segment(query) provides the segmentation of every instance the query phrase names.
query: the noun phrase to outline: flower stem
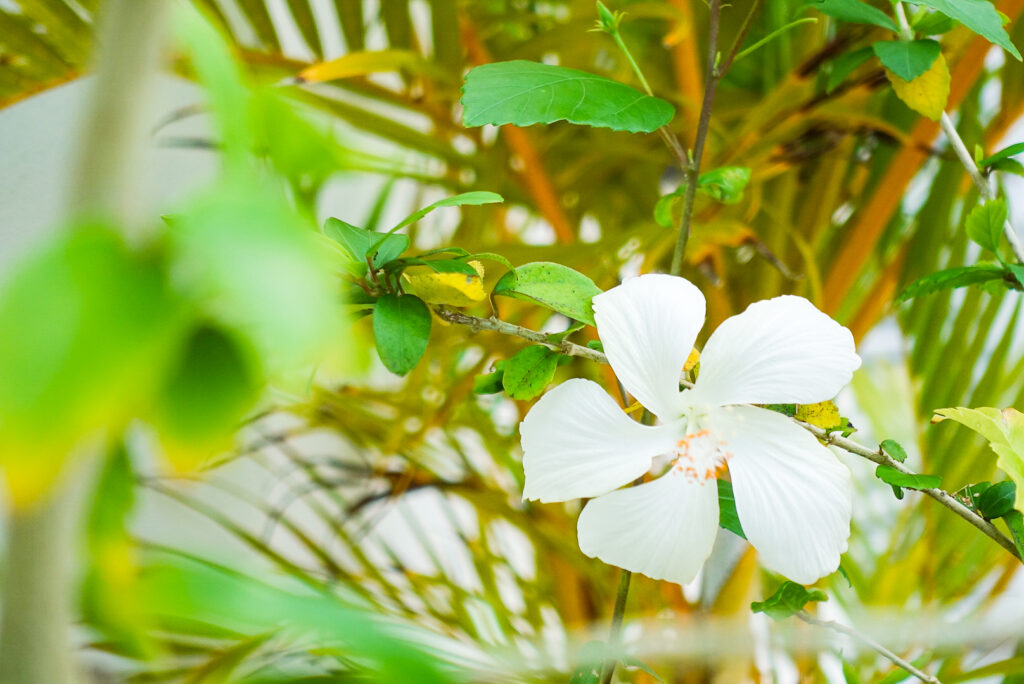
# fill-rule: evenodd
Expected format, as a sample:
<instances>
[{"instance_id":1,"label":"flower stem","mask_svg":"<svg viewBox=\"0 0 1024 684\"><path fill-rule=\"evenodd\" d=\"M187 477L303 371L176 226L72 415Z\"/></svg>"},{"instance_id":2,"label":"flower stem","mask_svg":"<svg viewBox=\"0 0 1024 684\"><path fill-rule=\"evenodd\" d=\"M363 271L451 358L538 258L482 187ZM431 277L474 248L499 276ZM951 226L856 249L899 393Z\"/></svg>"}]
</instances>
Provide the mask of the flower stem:
<instances>
[{"instance_id":1,"label":"flower stem","mask_svg":"<svg viewBox=\"0 0 1024 684\"><path fill-rule=\"evenodd\" d=\"M718 57L718 34L721 6L721 0L710 0L710 9L708 39L708 50L705 81L705 88L695 138L693 155L689 165L685 167L686 187L681 220L670 271L674 275L681 274L686 246L688 242L701 161L710 123L710 116L717 82L721 75L716 64Z\"/></svg>"},{"instance_id":2,"label":"flower stem","mask_svg":"<svg viewBox=\"0 0 1024 684\"><path fill-rule=\"evenodd\" d=\"M621 638L622 624L631 581L631 572L623 569L620 574L620 578L616 600L614 607L608 642L608 650L612 656L603 664L600 680L600 684L610 684L613 675L619 658L618 654L621 648Z\"/></svg>"}]
</instances>

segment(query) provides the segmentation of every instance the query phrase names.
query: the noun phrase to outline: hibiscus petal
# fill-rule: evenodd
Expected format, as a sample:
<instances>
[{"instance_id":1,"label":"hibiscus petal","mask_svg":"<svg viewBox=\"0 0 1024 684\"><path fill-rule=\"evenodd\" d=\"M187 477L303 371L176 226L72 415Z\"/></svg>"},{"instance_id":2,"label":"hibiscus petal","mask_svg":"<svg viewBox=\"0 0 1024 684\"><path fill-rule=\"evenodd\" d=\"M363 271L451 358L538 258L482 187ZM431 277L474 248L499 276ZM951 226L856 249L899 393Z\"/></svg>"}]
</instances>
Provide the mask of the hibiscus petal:
<instances>
[{"instance_id":1,"label":"hibiscus petal","mask_svg":"<svg viewBox=\"0 0 1024 684\"><path fill-rule=\"evenodd\" d=\"M645 407L666 422L679 416L680 396L678 379L704 320L706 302L699 290L684 278L661 274L648 274L626 280L623 284L593 298L593 305L598 332L613 370L628 392Z\"/></svg>"},{"instance_id":2,"label":"hibiscus petal","mask_svg":"<svg viewBox=\"0 0 1024 684\"><path fill-rule=\"evenodd\" d=\"M716 480L695 481L676 471L671 471L649 483L612 492L589 502L580 515L577 526L580 548L587 556L596 557L609 564L651 577L681 584L691 582L711 552L717 532L719 516Z\"/></svg>"},{"instance_id":3,"label":"hibiscus petal","mask_svg":"<svg viewBox=\"0 0 1024 684\"><path fill-rule=\"evenodd\" d=\"M678 430L670 426L645 426L631 419L599 385L589 380L572 379L551 390L532 407L520 426L525 476L524 499L552 502L601 495L634 480L649 469L653 457L672 450L678 438Z\"/></svg>"},{"instance_id":4,"label":"hibiscus petal","mask_svg":"<svg viewBox=\"0 0 1024 684\"><path fill-rule=\"evenodd\" d=\"M850 381L852 374L860 365L851 333L802 297L782 296L752 304L743 312L724 321L713 333L702 351L699 377L690 402L710 405L785 403L809 404L831 399Z\"/></svg>"},{"instance_id":5,"label":"hibiscus petal","mask_svg":"<svg viewBox=\"0 0 1024 684\"><path fill-rule=\"evenodd\" d=\"M841 554L847 550L851 519L852 489L849 471L829 449L819 443L816 438L781 414L755 407L735 406L716 410L711 417L714 434L725 441L737 512L746 537L760 553L763 565L798 583L809 584L837 569Z\"/></svg>"}]
</instances>

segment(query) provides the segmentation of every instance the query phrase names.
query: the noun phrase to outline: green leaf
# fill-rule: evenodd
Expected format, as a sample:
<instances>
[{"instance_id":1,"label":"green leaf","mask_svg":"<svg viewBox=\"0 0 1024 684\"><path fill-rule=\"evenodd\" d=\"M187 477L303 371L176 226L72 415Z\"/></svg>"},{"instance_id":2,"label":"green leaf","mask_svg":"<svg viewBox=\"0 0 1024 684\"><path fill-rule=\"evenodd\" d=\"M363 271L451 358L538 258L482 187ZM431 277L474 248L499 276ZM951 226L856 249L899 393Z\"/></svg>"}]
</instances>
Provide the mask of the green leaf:
<instances>
[{"instance_id":1,"label":"green leaf","mask_svg":"<svg viewBox=\"0 0 1024 684\"><path fill-rule=\"evenodd\" d=\"M375 269L381 268L401 255L410 245L410 237L403 234L387 234L379 233L355 226L335 218L329 218L324 225L324 233L343 247L348 255L352 258L355 272L362 273L367 269L366 259L374 245L380 243L372 257L372 262Z\"/></svg>"},{"instance_id":2,"label":"green leaf","mask_svg":"<svg viewBox=\"0 0 1024 684\"><path fill-rule=\"evenodd\" d=\"M502 295L534 302L574 319L595 325L591 301L593 297L602 292L590 278L570 268L559 264L547 262L533 262L516 268L499 279L493 290L493 295Z\"/></svg>"},{"instance_id":3,"label":"green leaf","mask_svg":"<svg viewBox=\"0 0 1024 684\"><path fill-rule=\"evenodd\" d=\"M915 32L922 35L928 36L944 34L956 27L956 22L947 16L939 12L928 12L922 16L916 18L912 23L912 27Z\"/></svg>"},{"instance_id":4,"label":"green leaf","mask_svg":"<svg viewBox=\"0 0 1024 684\"><path fill-rule=\"evenodd\" d=\"M813 589L809 590L803 586L787 580L768 598L761 602L755 602L751 604L751 610L756 613L764 613L774 620L780 620L790 617L803 610L807 603L827 601L827 595L822 591Z\"/></svg>"},{"instance_id":5,"label":"green leaf","mask_svg":"<svg viewBox=\"0 0 1024 684\"><path fill-rule=\"evenodd\" d=\"M113 229L89 225L62 232L11 270L0 290L0 430L0 466L5 470L9 492L17 505L37 499L57 475L66 456L80 439L103 430L118 430L150 400L183 332L184 303L177 299L165 279L162 263L151 255L133 253Z\"/></svg>"},{"instance_id":6,"label":"green leaf","mask_svg":"<svg viewBox=\"0 0 1024 684\"><path fill-rule=\"evenodd\" d=\"M874 56L874 52L870 45L857 50L843 54L831 61L831 66L826 85L826 92L830 93L844 81L851 73L868 60Z\"/></svg>"},{"instance_id":7,"label":"green leaf","mask_svg":"<svg viewBox=\"0 0 1024 684\"><path fill-rule=\"evenodd\" d=\"M1012 481L1003 481L988 487L977 499L977 509L985 519L994 519L1003 517L1013 510L1016 497L1016 484Z\"/></svg>"},{"instance_id":8,"label":"green leaf","mask_svg":"<svg viewBox=\"0 0 1024 684\"><path fill-rule=\"evenodd\" d=\"M980 264L972 266L951 268L931 274L912 283L897 297L897 302L901 302L938 291L963 287L992 281L1005 279L1009 273L1001 266L988 264Z\"/></svg>"},{"instance_id":9,"label":"green leaf","mask_svg":"<svg viewBox=\"0 0 1024 684\"><path fill-rule=\"evenodd\" d=\"M527 126L538 123L549 124L563 119L572 123L632 132L653 132L670 121L675 113L672 105L665 101L642 93L616 81L578 70L521 60L481 65L467 73L462 96L464 126L471 127L487 124Z\"/></svg>"},{"instance_id":10,"label":"green leaf","mask_svg":"<svg viewBox=\"0 0 1024 684\"><path fill-rule=\"evenodd\" d=\"M1003 26L1003 19L989 0L915 0L916 4L934 9L959 22L972 31L984 37L994 44L998 45L1019 60L1022 56L1012 43Z\"/></svg>"},{"instance_id":11,"label":"green leaf","mask_svg":"<svg viewBox=\"0 0 1024 684\"><path fill-rule=\"evenodd\" d=\"M719 508L720 512L719 526L724 529L728 530L740 537L746 539L736 508L733 490L731 482L723 479L717 479Z\"/></svg>"},{"instance_id":12,"label":"green leaf","mask_svg":"<svg viewBox=\"0 0 1024 684\"><path fill-rule=\"evenodd\" d=\"M941 48L938 42L928 39L911 41L880 41L873 44L872 49L884 66L906 81L911 81L927 71L941 52Z\"/></svg>"},{"instance_id":13,"label":"green leaf","mask_svg":"<svg viewBox=\"0 0 1024 684\"><path fill-rule=\"evenodd\" d=\"M577 664L570 677L569 684L598 684L606 657L607 646L604 642L595 640L585 643L580 649L577 656Z\"/></svg>"},{"instance_id":14,"label":"green leaf","mask_svg":"<svg viewBox=\"0 0 1024 684\"><path fill-rule=\"evenodd\" d=\"M245 415L256 404L262 384L258 363L251 350L245 348L237 337L213 326L205 325L193 331L167 375L154 403L150 417L165 455L179 470L193 469L203 460L231 447L234 434Z\"/></svg>"},{"instance_id":15,"label":"green leaf","mask_svg":"<svg viewBox=\"0 0 1024 684\"><path fill-rule=\"evenodd\" d=\"M1024 265L1016 263L1006 264L1010 273L1014 278L1019 286L1017 289L1024 288Z\"/></svg>"},{"instance_id":16,"label":"green leaf","mask_svg":"<svg viewBox=\"0 0 1024 684\"><path fill-rule=\"evenodd\" d=\"M473 393L478 394L494 394L502 392L504 388L503 382L504 368L507 362L505 361L500 361L495 363L493 371L489 373L479 375L474 378Z\"/></svg>"},{"instance_id":17,"label":"green leaf","mask_svg":"<svg viewBox=\"0 0 1024 684\"><path fill-rule=\"evenodd\" d=\"M1011 173L1019 176L1024 177L1024 164L1015 159L1006 158L1008 159L1001 159L991 163L987 168L1004 173Z\"/></svg>"},{"instance_id":18,"label":"green leaf","mask_svg":"<svg viewBox=\"0 0 1024 684\"><path fill-rule=\"evenodd\" d=\"M151 626L144 620L135 596L138 588L138 569L134 561L134 545L128 531L135 498L135 477L128 453L121 439L108 452L95 489L97 493L91 501L87 524L88 561L81 589L82 612L90 627L98 629L120 649L124 649L129 655L142 658L153 655L149 630Z\"/></svg>"},{"instance_id":19,"label":"green leaf","mask_svg":"<svg viewBox=\"0 0 1024 684\"><path fill-rule=\"evenodd\" d=\"M546 347L538 345L524 349L508 360L505 365L502 381L503 386L509 397L518 400L530 400L541 394L553 379L558 363L558 354Z\"/></svg>"},{"instance_id":20,"label":"green leaf","mask_svg":"<svg viewBox=\"0 0 1024 684\"><path fill-rule=\"evenodd\" d=\"M935 411L940 417L954 420L984 436L992 449L997 455L997 466L1007 474L1016 485L1016 498L1015 507L1019 510L1024 510L1024 435L1024 414L1012 408L1000 409L988 407L973 409L960 407L941 409Z\"/></svg>"},{"instance_id":21,"label":"green leaf","mask_svg":"<svg viewBox=\"0 0 1024 684\"><path fill-rule=\"evenodd\" d=\"M920 474L906 473L887 465L879 465L876 469L875 474L879 479L888 484L898 487L919 490L937 488L941 486L941 477L932 475L924 475Z\"/></svg>"},{"instance_id":22,"label":"green leaf","mask_svg":"<svg viewBox=\"0 0 1024 684\"><path fill-rule=\"evenodd\" d=\"M378 298L373 315L373 326L377 350L381 360L388 369L398 375L406 375L416 366L426 349L431 328L431 314L425 303L413 294L398 295L388 294Z\"/></svg>"},{"instance_id":23,"label":"green leaf","mask_svg":"<svg viewBox=\"0 0 1024 684\"><path fill-rule=\"evenodd\" d=\"M1003 227L1007 217L1007 206L1005 200L999 198L977 206L971 211L966 220L966 231L969 238L987 250L997 253L1003 233Z\"/></svg>"},{"instance_id":24,"label":"green leaf","mask_svg":"<svg viewBox=\"0 0 1024 684\"><path fill-rule=\"evenodd\" d=\"M674 228L676 223L674 212L676 204L682 200L685 192L685 182L674 191L659 198L655 205L653 214L656 223L665 228Z\"/></svg>"},{"instance_id":25,"label":"green leaf","mask_svg":"<svg viewBox=\"0 0 1024 684\"><path fill-rule=\"evenodd\" d=\"M789 417L795 417L797 408L796 404L768 404L763 406L765 408L783 414Z\"/></svg>"},{"instance_id":26,"label":"green leaf","mask_svg":"<svg viewBox=\"0 0 1024 684\"><path fill-rule=\"evenodd\" d=\"M820 0L812 5L824 14L848 22L870 24L893 31L894 33L898 32L898 27L890 17L880 10L859 0Z\"/></svg>"},{"instance_id":27,"label":"green leaf","mask_svg":"<svg viewBox=\"0 0 1024 684\"><path fill-rule=\"evenodd\" d=\"M642 671L654 679L659 682L663 682L663 679L647 665L634 656L627 655L623 654L620 658L622 665L627 668L634 668Z\"/></svg>"},{"instance_id":28,"label":"green leaf","mask_svg":"<svg viewBox=\"0 0 1024 684\"><path fill-rule=\"evenodd\" d=\"M1019 555L1024 559L1024 517L1019 510L1015 510L1004 516L1004 521L1010 531Z\"/></svg>"},{"instance_id":29,"label":"green leaf","mask_svg":"<svg viewBox=\"0 0 1024 684\"><path fill-rule=\"evenodd\" d=\"M704 191L709 196L725 204L736 204L742 199L743 191L750 179L751 171L749 167L727 166L714 169L701 174L698 181L698 188Z\"/></svg>"},{"instance_id":30,"label":"green leaf","mask_svg":"<svg viewBox=\"0 0 1024 684\"><path fill-rule=\"evenodd\" d=\"M472 206L504 202L504 198L496 193L485 191L473 191L442 199L411 214L389 230L388 234L416 222L436 209L446 207L452 207L468 205Z\"/></svg>"},{"instance_id":31,"label":"green leaf","mask_svg":"<svg viewBox=\"0 0 1024 684\"><path fill-rule=\"evenodd\" d=\"M906 461L907 457L907 453L903 447L895 440L887 439L881 442L880 447L885 453L895 460L902 463Z\"/></svg>"},{"instance_id":32,"label":"green leaf","mask_svg":"<svg viewBox=\"0 0 1024 684\"><path fill-rule=\"evenodd\" d=\"M1024 153L1024 142L1020 142L1008 146L979 162L980 166L989 166L999 161Z\"/></svg>"}]
</instances>

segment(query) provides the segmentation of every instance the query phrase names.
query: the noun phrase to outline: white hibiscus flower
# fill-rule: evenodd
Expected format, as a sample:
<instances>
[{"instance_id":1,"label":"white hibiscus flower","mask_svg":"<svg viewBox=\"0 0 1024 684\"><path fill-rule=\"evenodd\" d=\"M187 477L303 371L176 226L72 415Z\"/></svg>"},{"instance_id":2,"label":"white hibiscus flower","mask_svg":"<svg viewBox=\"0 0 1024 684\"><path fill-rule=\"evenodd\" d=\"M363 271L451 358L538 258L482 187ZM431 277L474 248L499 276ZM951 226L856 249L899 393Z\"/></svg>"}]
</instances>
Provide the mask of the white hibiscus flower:
<instances>
[{"instance_id":1,"label":"white hibiscus flower","mask_svg":"<svg viewBox=\"0 0 1024 684\"><path fill-rule=\"evenodd\" d=\"M803 298L789 295L759 302L718 326L703 349L698 380L693 388L680 391L679 376L705 318L705 298L695 286L681 277L653 274L635 277L593 299L596 325L612 370L629 393L660 420L657 426L645 426L629 418L599 384L583 379L569 380L544 395L521 423L526 499L553 502L593 496L578 519L578 541L584 554L647 576L683 584L692 580L710 553L718 530L719 512L716 478L729 471L741 525L766 567L806 585L836 570L848 542L851 514L851 484L848 470L816 438L781 414L750 404L821 402L835 396L860 365L851 333ZM665 474L646 484L618 490L649 470L657 456L667 456L671 464Z\"/></svg>"}]
</instances>

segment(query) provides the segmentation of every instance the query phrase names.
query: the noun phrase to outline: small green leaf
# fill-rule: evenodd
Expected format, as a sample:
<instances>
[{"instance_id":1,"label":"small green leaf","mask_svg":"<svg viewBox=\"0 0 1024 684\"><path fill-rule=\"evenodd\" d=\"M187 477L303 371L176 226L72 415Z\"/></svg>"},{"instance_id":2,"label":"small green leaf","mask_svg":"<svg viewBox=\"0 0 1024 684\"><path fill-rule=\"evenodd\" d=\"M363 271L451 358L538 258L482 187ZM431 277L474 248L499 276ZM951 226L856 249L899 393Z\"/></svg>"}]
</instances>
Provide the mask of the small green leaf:
<instances>
[{"instance_id":1,"label":"small green leaf","mask_svg":"<svg viewBox=\"0 0 1024 684\"><path fill-rule=\"evenodd\" d=\"M598 684L606 657L607 646L604 642L595 640L585 643L580 649L577 656L577 664L570 677L569 684Z\"/></svg>"},{"instance_id":2,"label":"small green leaf","mask_svg":"<svg viewBox=\"0 0 1024 684\"><path fill-rule=\"evenodd\" d=\"M826 86L826 92L830 93L844 81L851 73L875 55L870 45L857 50L843 54L831 61L831 69L828 75Z\"/></svg>"},{"instance_id":3,"label":"small green leaf","mask_svg":"<svg viewBox=\"0 0 1024 684\"><path fill-rule=\"evenodd\" d=\"M1016 484L1012 481L1003 481L989 487L977 497L977 509L985 519L994 519L1003 517L1013 509L1016 496Z\"/></svg>"},{"instance_id":4,"label":"small green leaf","mask_svg":"<svg viewBox=\"0 0 1024 684\"><path fill-rule=\"evenodd\" d=\"M748 167L734 166L727 166L714 169L701 174L698 183L698 188L714 199L726 204L735 204L742 199L743 191L750 179L751 171Z\"/></svg>"},{"instance_id":5,"label":"small green leaf","mask_svg":"<svg viewBox=\"0 0 1024 684\"><path fill-rule=\"evenodd\" d=\"M1004 173L1009 173L1023 177L1024 177L1024 164L1015 159L1006 158L1008 159L1001 159L991 163L987 168Z\"/></svg>"},{"instance_id":6,"label":"small green leaf","mask_svg":"<svg viewBox=\"0 0 1024 684\"><path fill-rule=\"evenodd\" d=\"M768 404L763 406L765 408L783 414L789 417L795 417L797 408L795 404Z\"/></svg>"},{"instance_id":7,"label":"small green leaf","mask_svg":"<svg viewBox=\"0 0 1024 684\"><path fill-rule=\"evenodd\" d=\"M859 0L820 0L812 5L824 14L848 22L870 24L889 30L895 33L898 32L898 27L890 17L880 10Z\"/></svg>"},{"instance_id":8,"label":"small green leaf","mask_svg":"<svg viewBox=\"0 0 1024 684\"><path fill-rule=\"evenodd\" d=\"M502 295L534 302L574 319L594 325L592 298L602 292L590 278L570 268L559 264L547 262L534 262L516 268L502 277L496 284L493 291L493 295Z\"/></svg>"},{"instance_id":9,"label":"small green leaf","mask_svg":"<svg viewBox=\"0 0 1024 684\"><path fill-rule=\"evenodd\" d=\"M915 0L916 4L934 9L959 22L972 31L984 37L994 44L998 45L1020 61L1021 55L1011 41L1003 26L1003 19L990 1L986 0Z\"/></svg>"},{"instance_id":10,"label":"small green leaf","mask_svg":"<svg viewBox=\"0 0 1024 684\"><path fill-rule=\"evenodd\" d=\"M415 212L404 219L388 231L389 234L401 228L414 223L436 209L445 207L470 206L504 202L504 198L496 193L485 191L474 191L464 193L451 197L445 198Z\"/></svg>"},{"instance_id":11,"label":"small green leaf","mask_svg":"<svg viewBox=\"0 0 1024 684\"><path fill-rule=\"evenodd\" d=\"M416 366L426 349L431 327L431 315L425 303L414 295L398 295L388 294L378 298L373 315L373 327L378 353L382 362L389 370L398 375L406 375Z\"/></svg>"},{"instance_id":12,"label":"small green leaf","mask_svg":"<svg viewBox=\"0 0 1024 684\"><path fill-rule=\"evenodd\" d=\"M999 161L1024 153L1024 142L1020 142L1008 146L979 162L980 166L989 166Z\"/></svg>"},{"instance_id":13,"label":"small green leaf","mask_svg":"<svg viewBox=\"0 0 1024 684\"><path fill-rule=\"evenodd\" d=\"M809 590L803 586L787 580L768 598L761 602L755 602L751 604L751 610L756 613L764 613L774 620L780 620L790 617L803 610L807 603L827 601L827 595L822 591L813 589Z\"/></svg>"},{"instance_id":14,"label":"small green leaf","mask_svg":"<svg viewBox=\"0 0 1024 684\"><path fill-rule=\"evenodd\" d=\"M938 291L957 288L999 280L1005 280L1009 274L1002 266L988 264L980 264L972 266L951 268L931 274L912 283L897 297L897 302L901 302Z\"/></svg>"},{"instance_id":15,"label":"small green leaf","mask_svg":"<svg viewBox=\"0 0 1024 684\"><path fill-rule=\"evenodd\" d=\"M1018 286L1016 289L1020 289L1024 288L1024 265L1015 263L1007 264L1010 273L1017 282Z\"/></svg>"},{"instance_id":16,"label":"small green leaf","mask_svg":"<svg viewBox=\"0 0 1024 684\"><path fill-rule=\"evenodd\" d=\"M879 465L876 469L875 475L881 480L886 483L898 487L919 490L937 488L941 486L941 477L932 475L926 475L910 473L906 473L887 465Z\"/></svg>"},{"instance_id":17,"label":"small green leaf","mask_svg":"<svg viewBox=\"0 0 1024 684\"><path fill-rule=\"evenodd\" d=\"M474 378L473 393L478 394L492 394L501 393L504 389L503 380L505 361L500 361L495 364L492 372L485 374L479 375Z\"/></svg>"},{"instance_id":18,"label":"small green leaf","mask_svg":"<svg viewBox=\"0 0 1024 684\"><path fill-rule=\"evenodd\" d=\"M966 220L966 231L969 238L987 250L997 253L1003 233L1003 227L1007 217L1007 206L1005 200L999 198L977 206L971 211Z\"/></svg>"},{"instance_id":19,"label":"small green leaf","mask_svg":"<svg viewBox=\"0 0 1024 684\"><path fill-rule=\"evenodd\" d=\"M558 364L558 354L546 347L538 345L524 349L508 360L505 366L502 381L503 386L509 397L518 400L530 400L541 394L552 380Z\"/></svg>"},{"instance_id":20,"label":"small green leaf","mask_svg":"<svg viewBox=\"0 0 1024 684\"><path fill-rule=\"evenodd\" d=\"M623 654L620 658L623 666L627 668L634 668L642 671L654 679L659 682L663 682L663 679L647 665L634 656L627 655Z\"/></svg>"},{"instance_id":21,"label":"small green leaf","mask_svg":"<svg viewBox=\"0 0 1024 684\"><path fill-rule=\"evenodd\" d=\"M872 49L886 68L890 70L902 79L909 82L927 71L941 52L940 43L929 39L910 41L880 41L873 44Z\"/></svg>"},{"instance_id":22,"label":"small green leaf","mask_svg":"<svg viewBox=\"0 0 1024 684\"><path fill-rule=\"evenodd\" d=\"M1019 510L1015 510L1004 516L1004 521L1010 531L1019 555L1024 559L1024 517Z\"/></svg>"},{"instance_id":23,"label":"small green leaf","mask_svg":"<svg viewBox=\"0 0 1024 684\"><path fill-rule=\"evenodd\" d=\"M375 269L381 268L398 257L409 247L410 237L401 233L388 235L357 227L335 218L329 218L324 227L324 233L343 247L354 262L354 271L359 272L366 271L366 259L371 249L378 241L382 241L373 255L372 262Z\"/></svg>"},{"instance_id":24,"label":"small green leaf","mask_svg":"<svg viewBox=\"0 0 1024 684\"><path fill-rule=\"evenodd\" d=\"M907 453L903 447L895 440L887 439L881 442L880 447L885 453L895 460L902 463L906 461L907 457Z\"/></svg>"},{"instance_id":25,"label":"small green leaf","mask_svg":"<svg viewBox=\"0 0 1024 684\"><path fill-rule=\"evenodd\" d=\"M572 123L632 132L653 132L670 121L675 113L672 105L665 101L642 93L616 81L578 70L521 60L480 65L466 75L462 98L464 126L471 127L487 124L527 126L538 123L549 124L563 119Z\"/></svg>"},{"instance_id":26,"label":"small green leaf","mask_svg":"<svg viewBox=\"0 0 1024 684\"><path fill-rule=\"evenodd\" d=\"M718 496L720 515L719 526L724 529L728 530L740 537L746 539L736 508L733 490L731 482L723 479L717 479L718 491Z\"/></svg>"}]
</instances>

